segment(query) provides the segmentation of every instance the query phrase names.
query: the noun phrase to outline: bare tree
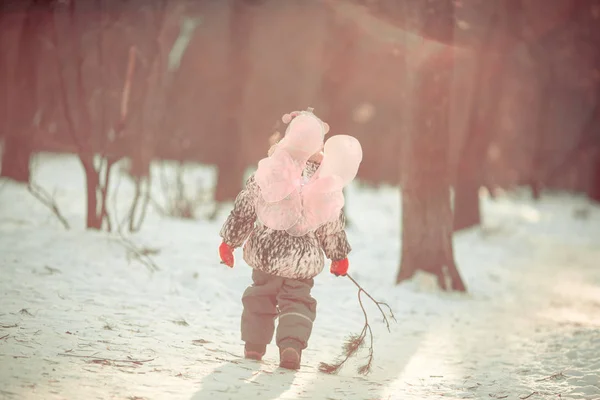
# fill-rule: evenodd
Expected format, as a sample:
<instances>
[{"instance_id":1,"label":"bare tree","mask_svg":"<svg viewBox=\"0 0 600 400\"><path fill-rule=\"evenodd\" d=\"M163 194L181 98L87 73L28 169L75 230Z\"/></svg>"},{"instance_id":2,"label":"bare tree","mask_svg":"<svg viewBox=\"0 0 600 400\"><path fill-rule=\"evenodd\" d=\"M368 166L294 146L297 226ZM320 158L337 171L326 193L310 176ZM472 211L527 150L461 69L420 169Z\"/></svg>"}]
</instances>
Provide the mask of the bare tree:
<instances>
[{"instance_id":1,"label":"bare tree","mask_svg":"<svg viewBox=\"0 0 600 400\"><path fill-rule=\"evenodd\" d=\"M230 71L224 107L226 111L225 123L222 130L219 134L219 150L217 166L218 174L215 191L215 201L217 205L213 218L218 210L218 204L226 201L233 200L242 187L246 161L243 157L241 135L241 118L245 97L245 92L251 67L250 60L250 40L252 29L254 7L261 7L245 0L232 0L231 4L229 26L228 59L227 65Z\"/></svg>"},{"instance_id":2,"label":"bare tree","mask_svg":"<svg viewBox=\"0 0 600 400\"><path fill-rule=\"evenodd\" d=\"M495 126L498 121L497 114L502 96L502 88L505 59L518 39L508 34L511 21L518 12L520 0L510 0L498 4L493 11L485 30L485 35L479 47L474 49L477 63L473 80L474 92L472 96L466 137L460 152L454 184L454 230L457 231L479 225L481 221L479 190L484 182L484 175L488 150L492 142Z\"/></svg>"},{"instance_id":3,"label":"bare tree","mask_svg":"<svg viewBox=\"0 0 600 400\"><path fill-rule=\"evenodd\" d=\"M127 66L121 76L125 75L121 93L117 94L108 88L111 82L106 66L109 60L105 46L107 39L105 32L107 25L117 23L104 11L102 0L97 0L93 14L86 11L87 5L73 1L66 4L56 4L51 24L52 41L57 53L59 93L69 134L75 146L86 177L87 208L86 227L90 229L112 229L112 224L107 205L108 192L112 167L123 157L115 152L115 142L121 137L127 116L129 97L129 88L135 60L130 47L130 57L126 58ZM93 51L83 44L88 41L97 44ZM119 49L112 46L111 51Z\"/></svg>"},{"instance_id":4,"label":"bare tree","mask_svg":"<svg viewBox=\"0 0 600 400\"><path fill-rule=\"evenodd\" d=\"M128 147L131 155L131 165L129 173L134 182L135 192L127 217L129 231L134 232L140 229L145 217L147 208L150 201L152 184L150 166L157 144L158 138L165 128L165 122L168 105L168 96L173 94L171 90L172 71L168 71L168 44L170 40L167 34L168 19L181 16L179 8L168 7L168 0L153 1L154 8L144 16L136 40L139 44L137 48L146 62L138 68L138 73L135 79L136 86L133 90L132 101L133 113L127 134Z\"/></svg>"},{"instance_id":5,"label":"bare tree","mask_svg":"<svg viewBox=\"0 0 600 400\"><path fill-rule=\"evenodd\" d=\"M2 71L5 78L1 80L5 86L6 104L4 153L0 170L0 176L7 177L19 182L27 183L30 178L30 159L33 149L34 121L38 107L37 95L38 91L38 63L36 57L39 52L40 42L40 32L48 11L40 1L34 0L29 2L23 7L24 15L17 44L16 66L7 65L7 59L2 60ZM0 25L7 23L9 18L16 18L9 13L5 16L0 7Z\"/></svg>"},{"instance_id":6,"label":"bare tree","mask_svg":"<svg viewBox=\"0 0 600 400\"><path fill-rule=\"evenodd\" d=\"M450 50L438 54L421 65L414 79L414 96L409 103L408 112L414 115L407 130L403 147L402 190L402 246L401 263L397 277L397 284L410 278L419 270L434 274L441 289L462 291L466 290L455 263L453 249L453 216L450 199L449 146L449 127L450 93L453 76L454 53Z\"/></svg>"},{"instance_id":7,"label":"bare tree","mask_svg":"<svg viewBox=\"0 0 600 400\"><path fill-rule=\"evenodd\" d=\"M600 203L600 146L597 147L596 152L594 167L593 176L588 195L593 201Z\"/></svg>"}]
</instances>

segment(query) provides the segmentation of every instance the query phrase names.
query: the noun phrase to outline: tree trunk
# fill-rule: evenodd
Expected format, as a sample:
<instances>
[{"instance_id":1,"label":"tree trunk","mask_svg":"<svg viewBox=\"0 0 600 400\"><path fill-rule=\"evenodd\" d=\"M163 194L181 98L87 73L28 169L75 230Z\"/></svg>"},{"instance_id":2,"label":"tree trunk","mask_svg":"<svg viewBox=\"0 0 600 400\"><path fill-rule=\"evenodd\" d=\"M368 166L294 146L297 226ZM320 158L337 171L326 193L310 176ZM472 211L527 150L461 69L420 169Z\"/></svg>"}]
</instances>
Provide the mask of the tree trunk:
<instances>
[{"instance_id":1,"label":"tree trunk","mask_svg":"<svg viewBox=\"0 0 600 400\"><path fill-rule=\"evenodd\" d=\"M552 89L555 84L553 76L552 70L547 64L544 59L544 49L535 45L529 45L529 51L536 64L536 72L538 76L538 108L535 117L535 144L531 167L527 181L527 183L531 190L533 199L538 201L541 197L541 192L544 184L543 179L543 173L545 169L546 157L546 148L547 134L546 130L547 122L552 106L552 97L554 94Z\"/></svg>"},{"instance_id":2,"label":"tree trunk","mask_svg":"<svg viewBox=\"0 0 600 400\"><path fill-rule=\"evenodd\" d=\"M501 79L499 71L494 62L485 61L494 58L490 55L482 54L480 58L482 63L477 67L480 71L476 75L474 96L471 101L472 106L470 112L468 130L458 163L454 186L454 230L458 231L480 225L481 221L481 215L479 197L479 191L484 182L484 175L488 150L491 144L496 120L495 113L499 106L500 100L500 85Z\"/></svg>"},{"instance_id":3,"label":"tree trunk","mask_svg":"<svg viewBox=\"0 0 600 400\"><path fill-rule=\"evenodd\" d=\"M345 93L348 83L354 80L357 72L355 67L356 63L357 50L359 45L359 36L354 25L346 21L339 23L329 12L327 22L330 34L329 40L324 48L325 69L321 81L318 97L322 99L325 110L321 111L315 110L319 115L323 115L326 122L335 127L336 132L348 132L350 115L344 100ZM348 205L348 192L345 188L343 192L345 200L343 211L346 216L346 226L350 227L352 223L346 213Z\"/></svg>"},{"instance_id":4,"label":"tree trunk","mask_svg":"<svg viewBox=\"0 0 600 400\"><path fill-rule=\"evenodd\" d=\"M84 155L80 155L80 159L85 172L86 180L87 205L86 220L86 228L89 229L102 230L102 218L99 217L98 208L98 197L100 197L99 188L100 183L98 171L94 167L92 160L83 161Z\"/></svg>"},{"instance_id":5,"label":"tree trunk","mask_svg":"<svg viewBox=\"0 0 600 400\"><path fill-rule=\"evenodd\" d=\"M9 178L22 183L28 183L30 179L30 159L32 152L32 144L28 133L23 132L23 134L19 135L9 132L5 139L0 172L1 177Z\"/></svg>"},{"instance_id":6,"label":"tree trunk","mask_svg":"<svg viewBox=\"0 0 600 400\"><path fill-rule=\"evenodd\" d=\"M215 191L215 203L219 203L234 200L243 186L243 178L246 167L242 148L241 121L246 89L250 68L249 49L253 15L252 6L247 5L243 0L234 0L230 13L230 32L229 47L229 60L228 64L231 69L230 79L228 83L228 91L225 98L225 107L227 114L223 130L218 139L220 149L219 160L217 164L218 176Z\"/></svg>"},{"instance_id":7,"label":"tree trunk","mask_svg":"<svg viewBox=\"0 0 600 400\"><path fill-rule=\"evenodd\" d=\"M477 226L481 224L481 216L479 196L480 182L480 177L478 172L473 172L463 169L465 167L459 167L461 170L461 176L455 185L454 196L454 221L453 226L455 232ZM476 161L471 161L472 165L476 164Z\"/></svg>"},{"instance_id":8,"label":"tree trunk","mask_svg":"<svg viewBox=\"0 0 600 400\"><path fill-rule=\"evenodd\" d=\"M480 225L481 221L481 215L479 197L479 191L484 182L484 175L488 150L492 142L493 134L497 122L497 112L499 108L502 94L502 80L507 52L511 49L512 43L501 33L507 30L512 22L511 17L518 13L521 6L520 0L510 0L502 4L498 4L485 31L481 48L476 50L477 58L477 63L474 81L474 92L471 102L469 117L468 131L460 155L454 187L455 191L454 206L454 230L458 231Z\"/></svg>"},{"instance_id":9,"label":"tree trunk","mask_svg":"<svg viewBox=\"0 0 600 400\"><path fill-rule=\"evenodd\" d=\"M450 200L449 145L449 127L450 91L453 72L453 53L449 51L430 59L421 69L416 78L416 92L411 107L414 118L405 137L404 153L405 165L403 169L402 202L402 247L401 264L397 277L397 283L411 278L418 269L436 275L439 287L445 290L467 291L454 262L452 238L453 232L453 217Z\"/></svg>"},{"instance_id":10,"label":"tree trunk","mask_svg":"<svg viewBox=\"0 0 600 400\"><path fill-rule=\"evenodd\" d=\"M9 110L6 116L7 120L7 127L4 150L0 170L0 176L10 178L23 183L29 182L30 176L30 158L32 153L33 139L34 117L38 107L37 94L37 58L39 46L39 30L42 25L41 21L44 16L45 11L40 9L35 3L30 3L26 9L19 40L16 64L13 69L6 65L8 77L12 69L14 79L9 80L5 83L10 94L6 104Z\"/></svg>"},{"instance_id":11,"label":"tree trunk","mask_svg":"<svg viewBox=\"0 0 600 400\"><path fill-rule=\"evenodd\" d=\"M600 150L596 151L596 156L593 174L592 182L588 196L592 200L600 203Z\"/></svg>"}]
</instances>

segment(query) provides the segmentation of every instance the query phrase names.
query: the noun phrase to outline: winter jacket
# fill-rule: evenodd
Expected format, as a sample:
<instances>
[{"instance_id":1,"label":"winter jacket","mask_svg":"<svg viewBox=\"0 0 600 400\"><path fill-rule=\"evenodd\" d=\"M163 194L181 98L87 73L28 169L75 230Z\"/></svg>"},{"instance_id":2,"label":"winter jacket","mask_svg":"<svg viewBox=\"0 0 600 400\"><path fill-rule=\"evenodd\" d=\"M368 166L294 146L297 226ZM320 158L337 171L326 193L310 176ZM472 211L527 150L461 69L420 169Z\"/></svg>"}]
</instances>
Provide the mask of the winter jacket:
<instances>
[{"instance_id":1,"label":"winter jacket","mask_svg":"<svg viewBox=\"0 0 600 400\"><path fill-rule=\"evenodd\" d=\"M251 267L276 276L294 279L311 279L320 273L324 267L324 256L333 261L346 258L351 249L345 231L345 218L342 211L338 218L321 226L315 231L300 237L292 236L284 231L273 230L261 224L257 219L255 205L260 194L260 189L253 175L247 180L245 189L240 192L236 198L234 208L223 225L220 235L227 244L233 248L238 248L244 244L243 255L245 261ZM309 179L316 171L319 166L316 162L309 161L304 171L304 176Z\"/></svg>"}]
</instances>

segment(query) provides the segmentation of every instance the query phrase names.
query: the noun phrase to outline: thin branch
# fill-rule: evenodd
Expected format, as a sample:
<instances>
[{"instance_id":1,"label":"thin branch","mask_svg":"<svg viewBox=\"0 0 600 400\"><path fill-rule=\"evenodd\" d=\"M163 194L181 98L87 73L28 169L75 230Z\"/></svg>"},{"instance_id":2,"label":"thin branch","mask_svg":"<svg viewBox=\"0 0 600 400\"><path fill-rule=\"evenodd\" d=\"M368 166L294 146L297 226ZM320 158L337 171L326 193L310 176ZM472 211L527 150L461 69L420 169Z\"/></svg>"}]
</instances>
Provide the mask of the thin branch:
<instances>
[{"instance_id":1,"label":"thin branch","mask_svg":"<svg viewBox=\"0 0 600 400\"><path fill-rule=\"evenodd\" d=\"M337 373L350 357L354 356L360 348L364 346L366 336L369 335L369 349L366 363L358 368L358 373L362 375L366 375L370 373L374 357L374 342L372 329L369 323L368 317L361 295L364 294L375 303L383 316L383 320L389 332L390 330L388 317L382 309L382 305L388 308L390 315L389 317L396 321L390 306L386 303L380 302L376 300L357 283L349 274L345 275L358 287L358 299L364 318L364 325L360 334L350 336L343 347L345 357L334 364L330 364L322 362L319 366L319 370L324 373L331 374Z\"/></svg>"},{"instance_id":2,"label":"thin branch","mask_svg":"<svg viewBox=\"0 0 600 400\"><path fill-rule=\"evenodd\" d=\"M151 183L151 174L145 179L146 185L146 190L143 196L141 206L139 217L136 225L135 220L135 215L132 204L132 209L130 230L133 232L140 230L146 215L150 199ZM138 190L141 190L142 178L140 177L138 182L135 183L140 186ZM136 205L139 201L139 195L136 200Z\"/></svg>"},{"instance_id":3,"label":"thin branch","mask_svg":"<svg viewBox=\"0 0 600 400\"><path fill-rule=\"evenodd\" d=\"M348 274L345 275L358 287L360 292L364 293L370 299L375 303L382 315L388 331L390 331L390 325L387 317L384 311L381 306L383 306L387 308L391 318L396 322L397 321L390 306L387 303L378 301L376 300L358 284L356 280L355 280Z\"/></svg>"},{"instance_id":4,"label":"thin branch","mask_svg":"<svg viewBox=\"0 0 600 400\"><path fill-rule=\"evenodd\" d=\"M142 176L137 177L132 175L132 180L134 181L134 185L135 191L131 206L128 215L127 219L129 223L129 231L134 232L135 223L134 223L136 211L138 205L141 192Z\"/></svg>"},{"instance_id":5,"label":"thin branch","mask_svg":"<svg viewBox=\"0 0 600 400\"><path fill-rule=\"evenodd\" d=\"M536 382L540 382L558 378L565 377L564 373L563 372L565 371L561 371L556 373L541 379L536 380Z\"/></svg>"},{"instance_id":6,"label":"thin branch","mask_svg":"<svg viewBox=\"0 0 600 400\"><path fill-rule=\"evenodd\" d=\"M133 242L120 233L119 235L120 239L119 243L123 245L127 250L129 255L132 255L150 270L150 272L154 272L160 270L160 269L152 259L149 255L152 254L156 254L156 250L143 249L139 249Z\"/></svg>"},{"instance_id":7,"label":"thin branch","mask_svg":"<svg viewBox=\"0 0 600 400\"><path fill-rule=\"evenodd\" d=\"M65 228L65 229L70 230L70 225L60 211L56 202L52 196L41 187L30 181L27 188L30 193L43 204L51 210L52 212Z\"/></svg>"},{"instance_id":8,"label":"thin branch","mask_svg":"<svg viewBox=\"0 0 600 400\"><path fill-rule=\"evenodd\" d=\"M529 398L533 396L534 395L538 394L538 392L532 392L532 393L526 396L522 397L519 398L522 400L524 400Z\"/></svg>"}]
</instances>

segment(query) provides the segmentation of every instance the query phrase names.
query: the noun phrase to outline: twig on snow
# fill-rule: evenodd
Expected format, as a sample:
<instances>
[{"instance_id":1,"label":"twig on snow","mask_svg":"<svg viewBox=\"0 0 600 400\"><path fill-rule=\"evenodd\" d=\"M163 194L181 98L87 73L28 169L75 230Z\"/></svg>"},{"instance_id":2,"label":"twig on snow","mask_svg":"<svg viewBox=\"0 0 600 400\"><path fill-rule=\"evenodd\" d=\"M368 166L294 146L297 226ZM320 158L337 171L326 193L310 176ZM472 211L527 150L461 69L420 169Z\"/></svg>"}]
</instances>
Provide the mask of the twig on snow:
<instances>
[{"instance_id":1,"label":"twig on snow","mask_svg":"<svg viewBox=\"0 0 600 400\"><path fill-rule=\"evenodd\" d=\"M127 249L128 253L128 259L135 258L143 264L152 272L158 271L160 269L152 259L149 255L157 254L158 250L154 249L144 248L138 248L132 241L127 238L122 234L120 234L120 239L119 243L123 245Z\"/></svg>"},{"instance_id":2,"label":"twig on snow","mask_svg":"<svg viewBox=\"0 0 600 400\"><path fill-rule=\"evenodd\" d=\"M5 335L1 337L0 336L0 340L2 340L8 338L10 335L11 334L7 334Z\"/></svg>"},{"instance_id":3,"label":"twig on snow","mask_svg":"<svg viewBox=\"0 0 600 400\"><path fill-rule=\"evenodd\" d=\"M376 304L383 317L383 321L390 332L390 326L388 317L381 306L387 307L389 314L389 318L396 320L391 308L387 303L381 302L376 300L358 284L356 280L346 273L346 275L358 288L358 301L364 316L364 325L360 335L350 335L343 347L344 358L337 362L332 364L321 362L319 366L319 370L324 373L331 374L337 373L348 359L356 354L360 348L364 346L367 333L369 336L369 349L366 363L358 368L358 373L362 375L366 375L370 373L374 356L373 333L368 320L368 316L361 296L363 293Z\"/></svg>"},{"instance_id":4,"label":"twig on snow","mask_svg":"<svg viewBox=\"0 0 600 400\"><path fill-rule=\"evenodd\" d=\"M153 361L155 358L142 360L130 359L125 360L119 359L112 359L93 356L80 355L65 353L59 353L58 356L63 356L79 358L91 359L95 362L108 362L129 363L140 364Z\"/></svg>"},{"instance_id":5,"label":"twig on snow","mask_svg":"<svg viewBox=\"0 0 600 400\"><path fill-rule=\"evenodd\" d=\"M30 181L27 188L30 193L43 204L52 211L52 212L65 228L65 229L69 230L70 226L69 224L60 211L56 202L52 196L41 187Z\"/></svg>"},{"instance_id":6,"label":"twig on snow","mask_svg":"<svg viewBox=\"0 0 600 400\"><path fill-rule=\"evenodd\" d=\"M538 394L538 392L532 392L532 393L526 396L522 397L519 398L522 400L524 400L529 398L533 396L534 395Z\"/></svg>"},{"instance_id":7,"label":"twig on snow","mask_svg":"<svg viewBox=\"0 0 600 400\"><path fill-rule=\"evenodd\" d=\"M541 379L536 380L536 382L540 382L557 378L564 377L563 371L561 371L556 373Z\"/></svg>"}]
</instances>

